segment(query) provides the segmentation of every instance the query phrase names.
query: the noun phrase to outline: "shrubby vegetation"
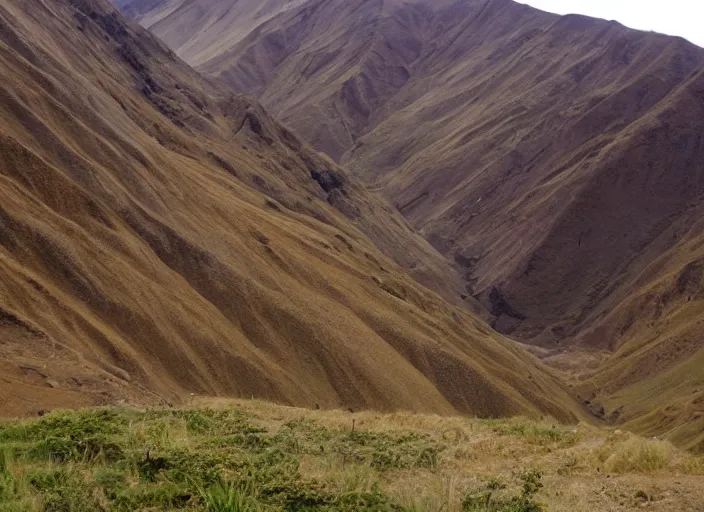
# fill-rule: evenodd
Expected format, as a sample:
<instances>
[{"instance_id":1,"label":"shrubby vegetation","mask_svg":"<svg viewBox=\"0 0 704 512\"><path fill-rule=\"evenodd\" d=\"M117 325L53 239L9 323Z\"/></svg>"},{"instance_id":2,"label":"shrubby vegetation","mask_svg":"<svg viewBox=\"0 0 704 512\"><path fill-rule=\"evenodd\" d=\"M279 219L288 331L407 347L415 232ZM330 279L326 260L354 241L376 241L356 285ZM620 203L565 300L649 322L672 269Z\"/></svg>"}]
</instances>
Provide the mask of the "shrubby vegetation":
<instances>
[{"instance_id":1,"label":"shrubby vegetation","mask_svg":"<svg viewBox=\"0 0 704 512\"><path fill-rule=\"evenodd\" d=\"M402 511L403 507L380 491L376 480L362 490L356 490L356 483L335 486L302 476L299 470L300 459L307 456L333 457L352 467L367 467L380 474L392 470L435 467L443 446L418 433L382 434L364 431L326 429L305 418L289 422L273 433L253 424L246 413L235 409L219 410L193 410L134 411L98 410L52 414L34 421L0 424L0 511L43 509L50 512L76 512L92 510L129 511L138 509L233 511L363 510Z\"/></svg>"},{"instance_id":2,"label":"shrubby vegetation","mask_svg":"<svg viewBox=\"0 0 704 512\"><path fill-rule=\"evenodd\" d=\"M216 512L362 511L379 512L546 512L545 472L531 469L535 460L550 460L552 478L570 481L587 471L649 474L672 466L677 455L668 443L631 437L603 436L596 450L580 451L578 430L523 419L491 421L417 416L306 412L261 405L250 408L140 410L104 409L54 413L33 420L0 422L0 512L38 511L59 512L158 510L202 510ZM510 473L496 466L496 477L486 478L496 460L512 466ZM656 499L651 491L631 491L632 500ZM686 459L688 469L698 473L704 465L696 458ZM268 419L259 418L257 410L267 411Z\"/></svg>"}]
</instances>

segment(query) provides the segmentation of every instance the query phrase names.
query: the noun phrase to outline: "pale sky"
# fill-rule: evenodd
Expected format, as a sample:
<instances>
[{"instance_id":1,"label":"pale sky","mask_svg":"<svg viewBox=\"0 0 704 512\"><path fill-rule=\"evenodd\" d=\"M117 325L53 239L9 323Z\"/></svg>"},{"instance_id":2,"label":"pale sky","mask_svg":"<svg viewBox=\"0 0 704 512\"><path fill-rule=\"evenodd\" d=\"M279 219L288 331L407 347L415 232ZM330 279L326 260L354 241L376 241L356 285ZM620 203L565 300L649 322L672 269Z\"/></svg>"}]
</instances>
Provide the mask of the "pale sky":
<instances>
[{"instance_id":1,"label":"pale sky","mask_svg":"<svg viewBox=\"0 0 704 512\"><path fill-rule=\"evenodd\" d=\"M667 34L680 36L704 48L704 0L518 0L522 3L526 3L543 10L560 14L577 13L610 20L615 20L629 27L644 30L650 30Z\"/></svg>"}]
</instances>

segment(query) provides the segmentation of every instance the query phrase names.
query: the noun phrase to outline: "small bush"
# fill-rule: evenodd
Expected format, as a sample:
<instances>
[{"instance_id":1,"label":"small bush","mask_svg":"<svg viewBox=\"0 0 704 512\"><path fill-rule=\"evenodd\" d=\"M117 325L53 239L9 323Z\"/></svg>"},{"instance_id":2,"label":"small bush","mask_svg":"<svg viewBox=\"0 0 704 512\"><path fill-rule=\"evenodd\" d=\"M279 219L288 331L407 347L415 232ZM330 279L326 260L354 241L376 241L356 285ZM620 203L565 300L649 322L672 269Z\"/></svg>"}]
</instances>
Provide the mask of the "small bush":
<instances>
[{"instance_id":1,"label":"small bush","mask_svg":"<svg viewBox=\"0 0 704 512\"><path fill-rule=\"evenodd\" d=\"M126 419L115 411L104 409L70 412L57 412L48 415L39 420L26 422L0 423L0 441L34 441L47 438L78 439L88 438L99 435L107 435L118 434L126 424Z\"/></svg>"},{"instance_id":2,"label":"small bush","mask_svg":"<svg viewBox=\"0 0 704 512\"><path fill-rule=\"evenodd\" d=\"M50 471L35 471L28 476L29 484L40 493L43 503L43 512L86 512L99 510L100 506L93 493L93 486L88 483L76 472L64 468Z\"/></svg>"},{"instance_id":3,"label":"small bush","mask_svg":"<svg viewBox=\"0 0 704 512\"><path fill-rule=\"evenodd\" d=\"M26 455L29 460L47 460L55 463L76 462L92 462L96 461L109 462L117 462L125 457L121 446L109 440L104 435L93 435L85 437L65 437L49 436L30 449Z\"/></svg>"},{"instance_id":4,"label":"small bush","mask_svg":"<svg viewBox=\"0 0 704 512\"><path fill-rule=\"evenodd\" d=\"M124 473L106 468L101 468L95 472L94 477L95 482L98 486L102 487L107 497L112 500L118 493L122 489L127 485L127 478Z\"/></svg>"},{"instance_id":5,"label":"small bush","mask_svg":"<svg viewBox=\"0 0 704 512\"><path fill-rule=\"evenodd\" d=\"M261 489L261 498L263 502L273 506L275 510L283 510L293 512L400 512L406 511L377 489L363 492L348 492L339 494L328 491L316 482L299 481L267 486Z\"/></svg>"},{"instance_id":6,"label":"small bush","mask_svg":"<svg viewBox=\"0 0 704 512\"><path fill-rule=\"evenodd\" d=\"M543 485L541 481L542 477L541 473L537 471L529 471L522 474L520 477L523 483L522 489L520 494L508 498L496 496L496 491L502 488L502 484L497 481L490 481L485 489L471 493L465 497L462 506L463 512L542 512L544 509L542 505L535 501L535 496L542 489Z\"/></svg>"},{"instance_id":7,"label":"small bush","mask_svg":"<svg viewBox=\"0 0 704 512\"><path fill-rule=\"evenodd\" d=\"M124 489L114 494L111 499L113 507L116 511L125 512L130 512L147 508L156 508L164 510L169 510L185 508L193 498L193 494L187 489L181 486L167 482L156 485L142 486Z\"/></svg>"},{"instance_id":8,"label":"small bush","mask_svg":"<svg viewBox=\"0 0 704 512\"><path fill-rule=\"evenodd\" d=\"M31 472L28 476L29 484L37 490L41 492L48 492L63 487L67 487L73 484L76 477L66 469L57 469L56 470L44 471L37 471Z\"/></svg>"},{"instance_id":9,"label":"small bush","mask_svg":"<svg viewBox=\"0 0 704 512\"><path fill-rule=\"evenodd\" d=\"M512 436L525 438L530 443L539 445L550 444L559 444L565 446L573 445L576 441L577 437L573 432L568 432L556 426L546 426L537 424L523 420L488 420L487 422L494 433L503 436Z\"/></svg>"},{"instance_id":10,"label":"small bush","mask_svg":"<svg viewBox=\"0 0 704 512\"><path fill-rule=\"evenodd\" d=\"M178 411L173 412L176 416L184 419L189 432L199 435L224 436L238 434L253 434L267 432L263 429L252 425L244 412L234 409L224 410L202 409L198 410L194 409Z\"/></svg>"},{"instance_id":11,"label":"small bush","mask_svg":"<svg viewBox=\"0 0 704 512\"><path fill-rule=\"evenodd\" d=\"M4 450L0 446L0 503L11 501L19 497L20 491L20 485L17 479L12 474L9 469L8 462L8 458Z\"/></svg>"}]
</instances>

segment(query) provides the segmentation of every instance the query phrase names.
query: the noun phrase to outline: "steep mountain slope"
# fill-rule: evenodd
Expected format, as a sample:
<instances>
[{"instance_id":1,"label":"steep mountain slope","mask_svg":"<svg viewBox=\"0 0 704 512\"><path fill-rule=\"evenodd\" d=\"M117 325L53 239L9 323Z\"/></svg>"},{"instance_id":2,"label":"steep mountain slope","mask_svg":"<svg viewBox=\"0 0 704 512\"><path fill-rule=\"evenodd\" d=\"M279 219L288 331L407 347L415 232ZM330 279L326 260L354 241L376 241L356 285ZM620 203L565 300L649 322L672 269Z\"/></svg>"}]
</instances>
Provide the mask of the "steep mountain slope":
<instances>
[{"instance_id":1,"label":"steep mountain slope","mask_svg":"<svg viewBox=\"0 0 704 512\"><path fill-rule=\"evenodd\" d=\"M493 313L495 329L540 346L545 357L578 373L580 392L596 413L651 433L668 433L680 442L701 443L701 380L704 234L699 222L704 196L704 51L681 39L630 30L616 23L576 16L555 16L507 0L415 1L309 0L302 3L268 2L267 16L249 26L220 22L236 11L257 18L244 1L187 2L164 0L154 3L133 0L132 14L199 69L259 98L272 113L393 201L411 223L465 275L466 295L474 295ZM587 354L597 363L582 366Z\"/></svg>"},{"instance_id":2,"label":"steep mountain slope","mask_svg":"<svg viewBox=\"0 0 704 512\"><path fill-rule=\"evenodd\" d=\"M255 396L304 405L418 409L443 413L457 410L479 415L548 414L568 421L582 414L560 382L539 363L487 328L466 310L455 308L411 279L405 271L377 249L363 231L383 246L422 260L430 250L390 209L328 160L303 145L248 98L225 94L216 83L208 83L142 29L131 25L103 0L7 0L0 5L0 245L0 401L2 415L36 413L39 409L130 401L143 402L176 401L189 394Z\"/></svg>"},{"instance_id":3,"label":"steep mountain slope","mask_svg":"<svg viewBox=\"0 0 704 512\"><path fill-rule=\"evenodd\" d=\"M704 67L704 51L680 39L630 30L616 23L576 16L559 17L507 0L427 2L312 0L303 3L269 2L263 14L246 2L161 0L156 7L138 0L129 5L137 18L200 70L226 80L237 89L252 92L276 115L319 148L345 163L367 183L380 188L433 244L458 263L466 274L468 289L495 312L497 329L544 345L576 336L607 311L610 300L626 297L635 290L623 285L652 261L653 251L643 260L644 251L673 219L702 198L702 153L697 71ZM232 26L231 19L248 19Z\"/></svg>"}]
</instances>

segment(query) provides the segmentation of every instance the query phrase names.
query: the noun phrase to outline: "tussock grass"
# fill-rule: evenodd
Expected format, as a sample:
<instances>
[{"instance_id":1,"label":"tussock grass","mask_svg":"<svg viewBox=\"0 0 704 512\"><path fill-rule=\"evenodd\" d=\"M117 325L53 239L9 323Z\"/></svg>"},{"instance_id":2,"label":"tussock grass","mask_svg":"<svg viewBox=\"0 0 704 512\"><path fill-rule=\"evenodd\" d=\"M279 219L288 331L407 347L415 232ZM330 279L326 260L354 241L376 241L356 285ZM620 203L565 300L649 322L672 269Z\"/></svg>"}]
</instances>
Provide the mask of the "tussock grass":
<instances>
[{"instance_id":1,"label":"tussock grass","mask_svg":"<svg viewBox=\"0 0 704 512\"><path fill-rule=\"evenodd\" d=\"M657 440L651 440L632 437L625 441L620 443L607 442L602 446L600 455L606 471L612 473L652 473L667 468L673 460L675 451L673 446L668 442Z\"/></svg>"},{"instance_id":2,"label":"tussock grass","mask_svg":"<svg viewBox=\"0 0 704 512\"><path fill-rule=\"evenodd\" d=\"M246 483L218 483L206 489L201 487L199 491L203 508L208 512L259 512L263 510L263 506L256 497L256 491Z\"/></svg>"}]
</instances>

